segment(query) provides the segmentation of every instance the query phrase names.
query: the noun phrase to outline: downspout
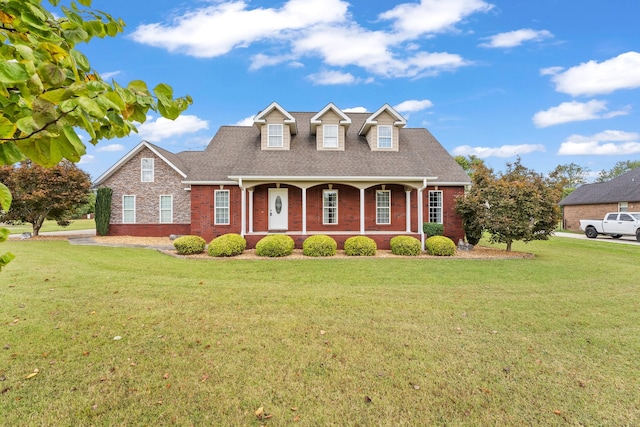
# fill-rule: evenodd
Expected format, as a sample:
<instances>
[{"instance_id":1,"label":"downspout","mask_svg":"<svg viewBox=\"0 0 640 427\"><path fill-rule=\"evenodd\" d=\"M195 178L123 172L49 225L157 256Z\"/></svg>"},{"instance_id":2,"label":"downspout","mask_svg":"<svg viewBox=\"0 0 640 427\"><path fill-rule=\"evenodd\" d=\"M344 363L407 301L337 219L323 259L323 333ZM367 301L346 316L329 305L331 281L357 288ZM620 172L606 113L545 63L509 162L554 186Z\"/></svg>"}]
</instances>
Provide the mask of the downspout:
<instances>
[{"instance_id":1,"label":"downspout","mask_svg":"<svg viewBox=\"0 0 640 427\"><path fill-rule=\"evenodd\" d=\"M418 199L418 225L420 236L422 252L425 250L425 237L423 225L424 219L423 221L424 214L423 210L424 208L423 191L427 186L427 178L424 178L422 187L418 189L417 195Z\"/></svg>"}]
</instances>

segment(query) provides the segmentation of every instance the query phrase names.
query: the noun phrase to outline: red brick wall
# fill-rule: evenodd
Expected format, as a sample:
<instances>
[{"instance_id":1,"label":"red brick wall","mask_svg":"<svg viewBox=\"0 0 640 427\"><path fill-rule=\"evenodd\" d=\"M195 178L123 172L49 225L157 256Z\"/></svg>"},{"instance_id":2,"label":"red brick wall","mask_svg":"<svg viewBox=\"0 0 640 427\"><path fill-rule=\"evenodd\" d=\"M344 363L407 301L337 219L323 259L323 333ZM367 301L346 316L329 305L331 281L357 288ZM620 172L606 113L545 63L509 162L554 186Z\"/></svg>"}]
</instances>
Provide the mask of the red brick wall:
<instances>
[{"instance_id":1,"label":"red brick wall","mask_svg":"<svg viewBox=\"0 0 640 427\"><path fill-rule=\"evenodd\" d=\"M618 203L612 203L608 204L580 205L563 206L563 228L567 230L576 231L580 232L579 223L579 219L602 219L607 212L614 212L618 210ZM631 202L629 205L629 211L633 210Z\"/></svg>"},{"instance_id":2,"label":"red brick wall","mask_svg":"<svg viewBox=\"0 0 640 427\"><path fill-rule=\"evenodd\" d=\"M178 235L186 235L190 234L190 224L110 224L109 227L108 235L115 236L128 236L151 237L167 237L173 234Z\"/></svg>"},{"instance_id":3,"label":"red brick wall","mask_svg":"<svg viewBox=\"0 0 640 427\"><path fill-rule=\"evenodd\" d=\"M218 236L229 233L240 233L241 227L241 189L237 186L209 186L203 186L191 185L191 206L192 206L190 234L201 236L208 242ZM214 225L214 210L215 206L214 199L215 190L230 190L230 220L228 225Z\"/></svg>"}]
</instances>

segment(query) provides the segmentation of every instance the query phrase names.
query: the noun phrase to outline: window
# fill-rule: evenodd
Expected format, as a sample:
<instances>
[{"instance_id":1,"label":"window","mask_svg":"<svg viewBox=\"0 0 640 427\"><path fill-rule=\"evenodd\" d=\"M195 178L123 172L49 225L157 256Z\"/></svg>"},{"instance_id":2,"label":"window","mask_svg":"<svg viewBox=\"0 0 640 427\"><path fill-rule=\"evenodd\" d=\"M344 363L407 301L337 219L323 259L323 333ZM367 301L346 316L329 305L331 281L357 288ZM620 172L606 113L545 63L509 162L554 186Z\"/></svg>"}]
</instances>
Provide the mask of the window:
<instances>
[{"instance_id":1,"label":"window","mask_svg":"<svg viewBox=\"0 0 640 427\"><path fill-rule=\"evenodd\" d=\"M619 209L617 209L621 212L627 212L628 210L628 202L619 202Z\"/></svg>"},{"instance_id":2,"label":"window","mask_svg":"<svg viewBox=\"0 0 640 427\"><path fill-rule=\"evenodd\" d=\"M141 182L154 182L154 158L141 158Z\"/></svg>"},{"instance_id":3,"label":"window","mask_svg":"<svg viewBox=\"0 0 640 427\"><path fill-rule=\"evenodd\" d=\"M338 224L338 194L337 190L323 190L323 224Z\"/></svg>"},{"instance_id":4,"label":"window","mask_svg":"<svg viewBox=\"0 0 640 427\"><path fill-rule=\"evenodd\" d=\"M429 222L442 224L442 191L429 191Z\"/></svg>"},{"instance_id":5,"label":"window","mask_svg":"<svg viewBox=\"0 0 640 427\"><path fill-rule=\"evenodd\" d=\"M611 213L607 216L607 220L616 221L618 217L618 214L616 213Z\"/></svg>"},{"instance_id":6,"label":"window","mask_svg":"<svg viewBox=\"0 0 640 427\"><path fill-rule=\"evenodd\" d=\"M267 147L283 147L283 124L268 124L268 138Z\"/></svg>"},{"instance_id":7,"label":"window","mask_svg":"<svg viewBox=\"0 0 640 427\"><path fill-rule=\"evenodd\" d=\"M378 148L392 148L392 127L388 125L379 125L378 128Z\"/></svg>"},{"instance_id":8,"label":"window","mask_svg":"<svg viewBox=\"0 0 640 427\"><path fill-rule=\"evenodd\" d=\"M136 201L136 195L124 195L122 203L123 208L122 217L122 223L135 223L136 221L135 209Z\"/></svg>"},{"instance_id":9,"label":"window","mask_svg":"<svg viewBox=\"0 0 640 427\"><path fill-rule=\"evenodd\" d=\"M160 195L160 208L159 206L160 213L160 223L173 223L173 195Z\"/></svg>"},{"instance_id":10,"label":"window","mask_svg":"<svg viewBox=\"0 0 640 427\"><path fill-rule=\"evenodd\" d=\"M376 224L390 224L391 222L390 215L391 207L390 190L377 190L376 193Z\"/></svg>"},{"instance_id":11,"label":"window","mask_svg":"<svg viewBox=\"0 0 640 427\"><path fill-rule=\"evenodd\" d=\"M215 205L214 220L214 224L221 225L226 225L230 224L230 217L229 190L215 190Z\"/></svg>"},{"instance_id":12,"label":"window","mask_svg":"<svg viewBox=\"0 0 640 427\"><path fill-rule=\"evenodd\" d=\"M323 148L338 148L338 125L323 125Z\"/></svg>"},{"instance_id":13,"label":"window","mask_svg":"<svg viewBox=\"0 0 640 427\"><path fill-rule=\"evenodd\" d=\"M623 213L621 213L619 219L621 221L633 221L634 219L631 215Z\"/></svg>"}]
</instances>

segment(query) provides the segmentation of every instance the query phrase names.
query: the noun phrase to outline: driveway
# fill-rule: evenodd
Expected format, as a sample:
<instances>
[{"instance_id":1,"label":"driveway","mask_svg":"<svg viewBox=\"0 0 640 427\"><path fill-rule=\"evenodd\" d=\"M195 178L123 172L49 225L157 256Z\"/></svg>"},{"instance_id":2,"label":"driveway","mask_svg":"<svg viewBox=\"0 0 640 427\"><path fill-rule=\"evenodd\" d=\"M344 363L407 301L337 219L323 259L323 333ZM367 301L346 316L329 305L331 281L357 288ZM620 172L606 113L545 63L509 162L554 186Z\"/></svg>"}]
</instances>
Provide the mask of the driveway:
<instances>
[{"instance_id":1,"label":"driveway","mask_svg":"<svg viewBox=\"0 0 640 427\"><path fill-rule=\"evenodd\" d=\"M588 239L584 233L575 233L559 232L555 232L554 236L566 238L570 238L587 240L594 241L614 243L623 244L639 245L640 243L636 240L635 236L624 236L618 239L614 239L608 236L600 235L594 239Z\"/></svg>"}]
</instances>

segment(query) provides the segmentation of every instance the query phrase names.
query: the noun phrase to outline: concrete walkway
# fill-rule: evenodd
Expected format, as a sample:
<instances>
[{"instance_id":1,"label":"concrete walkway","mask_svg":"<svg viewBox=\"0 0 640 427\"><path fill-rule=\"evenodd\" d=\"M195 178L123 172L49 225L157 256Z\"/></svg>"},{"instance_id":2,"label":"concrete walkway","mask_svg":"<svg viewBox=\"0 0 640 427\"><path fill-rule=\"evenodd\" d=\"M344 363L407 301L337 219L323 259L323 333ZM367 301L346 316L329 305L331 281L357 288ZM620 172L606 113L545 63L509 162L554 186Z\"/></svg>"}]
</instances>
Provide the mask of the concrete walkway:
<instances>
[{"instance_id":1,"label":"concrete walkway","mask_svg":"<svg viewBox=\"0 0 640 427\"><path fill-rule=\"evenodd\" d=\"M614 239L609 236L601 235L594 239L587 238L584 233L575 233L559 232L555 232L553 236L565 238L570 238L602 242L614 243L623 244L640 245L640 243L636 240L635 236L623 236L618 239Z\"/></svg>"}]
</instances>

